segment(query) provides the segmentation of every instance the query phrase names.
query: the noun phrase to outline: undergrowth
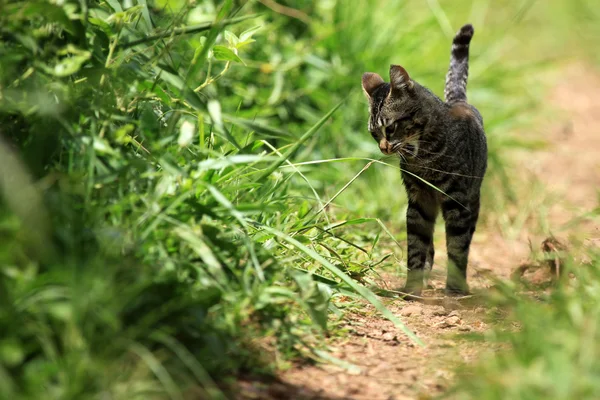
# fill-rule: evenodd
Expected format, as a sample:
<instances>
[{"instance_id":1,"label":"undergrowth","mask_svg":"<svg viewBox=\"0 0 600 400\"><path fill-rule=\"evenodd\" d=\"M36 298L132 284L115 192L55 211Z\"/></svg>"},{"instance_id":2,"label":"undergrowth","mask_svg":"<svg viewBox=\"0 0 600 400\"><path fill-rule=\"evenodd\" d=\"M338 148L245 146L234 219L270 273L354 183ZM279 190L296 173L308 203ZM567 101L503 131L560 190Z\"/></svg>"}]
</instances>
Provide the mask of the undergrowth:
<instances>
[{"instance_id":1,"label":"undergrowth","mask_svg":"<svg viewBox=\"0 0 600 400\"><path fill-rule=\"evenodd\" d=\"M600 272L599 255L597 249L587 249L590 261L582 261L580 257L563 259L562 279L549 290L544 291L532 286L524 295L515 295L520 289L511 284L503 284L500 292L494 296L493 305L502 309L506 316L497 322L495 329L486 336L489 340L503 345L503 350L486 356L474 365L467 365L460 369L458 383L446 396L453 399L594 399L600 396L598 381L600 370L598 342L600 338Z\"/></svg>"}]
</instances>

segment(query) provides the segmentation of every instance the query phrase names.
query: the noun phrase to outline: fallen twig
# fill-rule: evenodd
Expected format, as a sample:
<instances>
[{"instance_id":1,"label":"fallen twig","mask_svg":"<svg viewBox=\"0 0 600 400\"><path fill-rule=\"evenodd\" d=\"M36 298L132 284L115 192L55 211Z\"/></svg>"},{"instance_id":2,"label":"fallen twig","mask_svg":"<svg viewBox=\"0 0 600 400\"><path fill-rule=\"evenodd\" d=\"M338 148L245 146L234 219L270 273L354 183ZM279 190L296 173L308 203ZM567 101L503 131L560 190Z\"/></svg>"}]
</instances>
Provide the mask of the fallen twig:
<instances>
[{"instance_id":1,"label":"fallen twig","mask_svg":"<svg viewBox=\"0 0 600 400\"><path fill-rule=\"evenodd\" d=\"M223 27L257 17L259 14L254 14L245 16L227 19L216 22L207 22L192 26L187 26L182 28L178 28L162 31L130 42L126 42L117 44L117 49L126 49L151 41L156 41L171 36L177 36L202 32L207 31L217 26Z\"/></svg>"},{"instance_id":2,"label":"fallen twig","mask_svg":"<svg viewBox=\"0 0 600 400\"><path fill-rule=\"evenodd\" d=\"M385 291L399 295L406 300L412 300L421 302L428 305L443 305L453 301L458 302L465 300L476 298L477 296L473 295L469 295L457 297L444 296L442 297L425 297L394 290L387 290Z\"/></svg>"}]
</instances>

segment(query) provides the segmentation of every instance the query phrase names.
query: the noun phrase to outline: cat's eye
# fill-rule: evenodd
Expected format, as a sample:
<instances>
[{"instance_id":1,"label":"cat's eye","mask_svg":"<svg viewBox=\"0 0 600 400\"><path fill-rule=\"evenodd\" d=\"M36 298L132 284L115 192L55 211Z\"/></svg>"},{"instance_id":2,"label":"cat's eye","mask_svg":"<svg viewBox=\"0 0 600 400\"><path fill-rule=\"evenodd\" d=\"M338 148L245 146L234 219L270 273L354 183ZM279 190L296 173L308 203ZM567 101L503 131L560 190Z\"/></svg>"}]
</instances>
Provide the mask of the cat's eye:
<instances>
[{"instance_id":1,"label":"cat's eye","mask_svg":"<svg viewBox=\"0 0 600 400\"><path fill-rule=\"evenodd\" d=\"M385 128L385 133L388 134L393 134L395 132L396 128L396 122L393 123L389 125Z\"/></svg>"}]
</instances>

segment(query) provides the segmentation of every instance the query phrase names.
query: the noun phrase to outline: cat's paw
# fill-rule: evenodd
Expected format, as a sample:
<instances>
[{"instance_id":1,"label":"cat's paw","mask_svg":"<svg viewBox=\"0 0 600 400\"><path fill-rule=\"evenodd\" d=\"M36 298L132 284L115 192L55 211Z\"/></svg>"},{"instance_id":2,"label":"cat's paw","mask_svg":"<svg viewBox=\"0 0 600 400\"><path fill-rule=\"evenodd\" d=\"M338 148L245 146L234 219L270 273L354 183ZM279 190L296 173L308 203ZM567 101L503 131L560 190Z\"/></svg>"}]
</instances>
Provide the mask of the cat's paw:
<instances>
[{"instance_id":1,"label":"cat's paw","mask_svg":"<svg viewBox=\"0 0 600 400\"><path fill-rule=\"evenodd\" d=\"M421 296L422 291L422 287L417 285L407 285L399 289L400 294L401 292L401 297L405 300L416 300L420 298Z\"/></svg>"},{"instance_id":2,"label":"cat's paw","mask_svg":"<svg viewBox=\"0 0 600 400\"><path fill-rule=\"evenodd\" d=\"M457 287L451 287L447 286L445 290L445 295L449 297L460 297L470 295L470 292L468 286L464 285L465 286Z\"/></svg>"}]
</instances>

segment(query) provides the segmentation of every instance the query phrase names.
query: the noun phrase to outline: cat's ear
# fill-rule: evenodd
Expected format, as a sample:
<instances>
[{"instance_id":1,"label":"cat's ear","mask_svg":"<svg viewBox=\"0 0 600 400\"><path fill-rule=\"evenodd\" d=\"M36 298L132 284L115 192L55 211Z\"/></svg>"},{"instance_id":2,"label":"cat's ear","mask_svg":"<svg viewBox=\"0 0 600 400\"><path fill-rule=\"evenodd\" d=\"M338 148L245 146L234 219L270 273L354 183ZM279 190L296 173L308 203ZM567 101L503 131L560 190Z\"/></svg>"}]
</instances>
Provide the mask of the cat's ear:
<instances>
[{"instance_id":1,"label":"cat's ear","mask_svg":"<svg viewBox=\"0 0 600 400\"><path fill-rule=\"evenodd\" d=\"M398 65L390 65L390 80L392 91L397 91L402 90L407 88L412 90L413 84L408 73L402 66Z\"/></svg>"},{"instance_id":2,"label":"cat's ear","mask_svg":"<svg viewBox=\"0 0 600 400\"><path fill-rule=\"evenodd\" d=\"M362 75L362 87L365 94L369 99L372 97L375 90L384 83L383 79L380 75L371 72L367 72Z\"/></svg>"}]
</instances>

